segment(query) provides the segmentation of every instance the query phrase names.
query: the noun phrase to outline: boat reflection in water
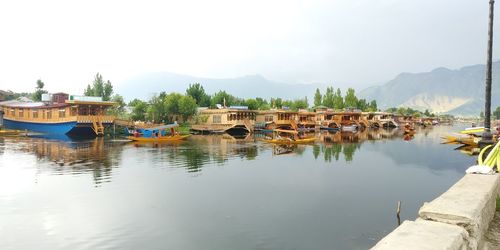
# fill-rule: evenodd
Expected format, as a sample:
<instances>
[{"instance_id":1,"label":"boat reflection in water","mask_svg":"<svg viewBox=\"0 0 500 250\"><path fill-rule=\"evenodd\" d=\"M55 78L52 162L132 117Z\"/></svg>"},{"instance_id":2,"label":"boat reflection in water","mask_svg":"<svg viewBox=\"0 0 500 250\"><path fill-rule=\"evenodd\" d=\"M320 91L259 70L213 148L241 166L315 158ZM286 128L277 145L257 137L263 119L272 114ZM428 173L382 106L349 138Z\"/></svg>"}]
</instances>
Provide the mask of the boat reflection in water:
<instances>
[{"instance_id":1,"label":"boat reflection in water","mask_svg":"<svg viewBox=\"0 0 500 250\"><path fill-rule=\"evenodd\" d=\"M102 137L98 137L90 140L82 140L71 138L65 135L40 135L35 137L9 138L2 142L2 145L11 150L28 153L35 155L39 164L37 164L39 172L47 172L53 175L77 174L92 173L95 184L98 185L104 182L109 182L112 175L112 169L120 165L122 149L119 145L125 142L119 141L106 140Z\"/></svg>"},{"instance_id":2,"label":"boat reflection in water","mask_svg":"<svg viewBox=\"0 0 500 250\"><path fill-rule=\"evenodd\" d=\"M155 153L162 161L166 161L168 165L180 168L184 168L189 172L195 173L201 171L203 166L209 164L216 164L220 165L232 158L239 158L249 160L254 160L258 154L258 149L253 135L249 134L235 137L228 134L217 135L192 135L185 141L158 143L148 143L130 142L135 147L144 149L151 148L155 148Z\"/></svg>"}]
</instances>

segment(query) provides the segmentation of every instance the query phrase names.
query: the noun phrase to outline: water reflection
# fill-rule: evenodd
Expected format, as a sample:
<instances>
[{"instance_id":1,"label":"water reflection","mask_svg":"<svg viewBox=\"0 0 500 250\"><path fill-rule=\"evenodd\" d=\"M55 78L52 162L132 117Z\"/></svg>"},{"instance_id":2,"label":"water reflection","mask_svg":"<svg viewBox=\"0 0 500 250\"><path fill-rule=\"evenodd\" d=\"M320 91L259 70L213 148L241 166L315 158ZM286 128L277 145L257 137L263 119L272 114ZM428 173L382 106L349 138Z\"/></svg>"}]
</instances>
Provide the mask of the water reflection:
<instances>
[{"instance_id":1,"label":"water reflection","mask_svg":"<svg viewBox=\"0 0 500 250\"><path fill-rule=\"evenodd\" d=\"M243 137L234 137L225 133L224 135L193 135L186 141L163 143L139 143L135 142L131 143L134 147L146 149L151 148L156 149L153 152L157 160L168 162L170 166L184 168L189 172L200 172L203 166L209 164L213 163L221 165L231 158L238 158L248 160L254 160L258 155L258 149L255 143L255 139L251 134Z\"/></svg>"},{"instance_id":2,"label":"water reflection","mask_svg":"<svg viewBox=\"0 0 500 250\"><path fill-rule=\"evenodd\" d=\"M76 175L84 173L92 173L93 179L96 185L110 181L112 174L112 169L120 165L121 161L121 153L123 149L121 145L124 142L106 140L100 137L90 140L74 140L67 138L63 138L64 140L55 139L51 138L10 138L6 140L0 141L2 150L6 148L15 152L21 152L31 154L35 156L38 164L39 171L57 175L68 174L72 174Z\"/></svg>"}]
</instances>

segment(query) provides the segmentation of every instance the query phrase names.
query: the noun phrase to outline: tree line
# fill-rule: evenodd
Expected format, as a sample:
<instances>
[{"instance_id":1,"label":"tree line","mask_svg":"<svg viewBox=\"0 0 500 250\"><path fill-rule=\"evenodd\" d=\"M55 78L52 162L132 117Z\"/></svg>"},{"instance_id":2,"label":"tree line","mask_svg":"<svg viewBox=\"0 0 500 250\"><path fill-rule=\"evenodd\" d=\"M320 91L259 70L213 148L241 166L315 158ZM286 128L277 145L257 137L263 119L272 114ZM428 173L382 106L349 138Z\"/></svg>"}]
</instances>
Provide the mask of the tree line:
<instances>
[{"instance_id":1,"label":"tree line","mask_svg":"<svg viewBox=\"0 0 500 250\"><path fill-rule=\"evenodd\" d=\"M352 88L348 88L344 97L339 87L335 92L334 87L328 87L325 94L323 96L318 88L316 91L314 97L314 104L316 107L321 106L338 110L349 109L358 109L362 111L368 111L373 112L378 110L376 99L369 102L365 99L359 99L355 94L355 90Z\"/></svg>"}]
</instances>

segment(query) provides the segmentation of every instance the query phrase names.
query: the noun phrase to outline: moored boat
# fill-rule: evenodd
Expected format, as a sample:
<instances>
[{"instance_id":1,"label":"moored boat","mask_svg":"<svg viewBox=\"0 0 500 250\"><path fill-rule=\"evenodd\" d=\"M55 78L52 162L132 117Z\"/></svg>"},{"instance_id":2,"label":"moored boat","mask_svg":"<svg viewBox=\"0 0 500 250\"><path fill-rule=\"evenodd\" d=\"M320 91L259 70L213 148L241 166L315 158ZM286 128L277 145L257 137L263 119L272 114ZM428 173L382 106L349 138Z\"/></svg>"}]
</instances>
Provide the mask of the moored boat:
<instances>
[{"instance_id":1,"label":"moored boat","mask_svg":"<svg viewBox=\"0 0 500 250\"><path fill-rule=\"evenodd\" d=\"M178 141L186 139L190 135L181 135L177 130L179 125L176 123L172 124L166 125L156 127L141 129L134 131L133 135L126 138L133 141L142 142L167 142Z\"/></svg>"},{"instance_id":2,"label":"moored boat","mask_svg":"<svg viewBox=\"0 0 500 250\"><path fill-rule=\"evenodd\" d=\"M299 132L298 132L294 130L290 130L275 129L273 132L272 138L267 138L262 140L265 142L276 144L304 144L316 142L314 137L303 137L299 136Z\"/></svg>"},{"instance_id":3,"label":"moored boat","mask_svg":"<svg viewBox=\"0 0 500 250\"><path fill-rule=\"evenodd\" d=\"M114 105L114 102L102 101L102 97L75 96L62 93L57 93L53 94L43 94L41 102L35 102L28 99L22 100L15 100L0 102L0 112L3 113L3 126L8 129L23 130L49 134L70 134L80 136L87 136L103 135L105 126L112 124L114 120L114 116L106 115L106 110Z\"/></svg>"}]
</instances>

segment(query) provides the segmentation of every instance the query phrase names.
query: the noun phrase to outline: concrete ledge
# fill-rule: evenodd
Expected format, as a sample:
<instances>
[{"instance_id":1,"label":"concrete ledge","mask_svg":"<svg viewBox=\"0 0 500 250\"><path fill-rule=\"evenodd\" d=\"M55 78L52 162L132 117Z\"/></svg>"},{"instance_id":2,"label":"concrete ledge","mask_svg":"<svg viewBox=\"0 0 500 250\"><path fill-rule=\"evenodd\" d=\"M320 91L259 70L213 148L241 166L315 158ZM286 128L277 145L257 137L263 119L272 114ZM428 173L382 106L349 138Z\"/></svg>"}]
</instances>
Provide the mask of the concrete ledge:
<instances>
[{"instance_id":1,"label":"concrete ledge","mask_svg":"<svg viewBox=\"0 0 500 250\"><path fill-rule=\"evenodd\" d=\"M419 211L419 218L414 222L406 221L391 233L376 244L372 249L444 249L451 250L480 249L486 249L489 247L485 242L485 235L494 216L496 205L496 198L500 193L500 174L486 175L467 174L447 191L440 196L429 203L424 204Z\"/></svg>"},{"instance_id":2,"label":"concrete ledge","mask_svg":"<svg viewBox=\"0 0 500 250\"><path fill-rule=\"evenodd\" d=\"M423 250L427 249L432 250L449 249L464 250L468 249L468 242L466 241L467 233L463 228L458 226L435 222L422 220L414 221L406 221L390 234L377 243L372 249L379 250L399 250L403 249L408 250Z\"/></svg>"},{"instance_id":3,"label":"concrete ledge","mask_svg":"<svg viewBox=\"0 0 500 250\"><path fill-rule=\"evenodd\" d=\"M426 204L420 209L419 214L420 218L460 226L464 228L469 234L468 240L471 248L476 249L479 247L482 236L486 232L495 212L495 201L500 185L500 180L499 175L485 175L467 174L446 192L431 202Z\"/></svg>"}]
</instances>

